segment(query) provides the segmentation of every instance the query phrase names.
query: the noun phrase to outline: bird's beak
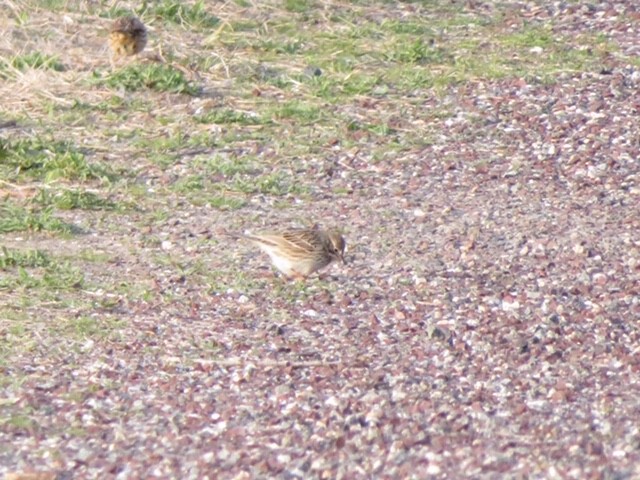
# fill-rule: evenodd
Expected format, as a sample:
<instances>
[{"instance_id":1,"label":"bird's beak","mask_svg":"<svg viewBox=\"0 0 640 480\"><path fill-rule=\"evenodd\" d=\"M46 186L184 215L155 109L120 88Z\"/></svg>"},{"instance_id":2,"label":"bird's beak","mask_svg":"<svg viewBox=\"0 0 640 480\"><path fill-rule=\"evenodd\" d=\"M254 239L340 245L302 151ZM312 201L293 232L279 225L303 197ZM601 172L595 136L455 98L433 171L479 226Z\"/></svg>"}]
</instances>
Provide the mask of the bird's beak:
<instances>
[{"instance_id":1,"label":"bird's beak","mask_svg":"<svg viewBox=\"0 0 640 480\"><path fill-rule=\"evenodd\" d=\"M340 261L341 259L342 263L346 265L346 263L347 263L343 252L342 254L341 252L340 257Z\"/></svg>"}]
</instances>

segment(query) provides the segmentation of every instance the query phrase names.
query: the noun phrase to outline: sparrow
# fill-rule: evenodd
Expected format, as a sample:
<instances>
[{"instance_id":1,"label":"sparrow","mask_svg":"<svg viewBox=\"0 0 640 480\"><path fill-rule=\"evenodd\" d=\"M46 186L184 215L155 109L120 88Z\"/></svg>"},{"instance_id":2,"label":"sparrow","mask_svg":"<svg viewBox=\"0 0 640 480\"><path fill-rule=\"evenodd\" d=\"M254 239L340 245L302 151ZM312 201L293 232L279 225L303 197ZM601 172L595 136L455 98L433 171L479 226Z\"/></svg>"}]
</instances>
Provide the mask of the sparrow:
<instances>
[{"instance_id":1,"label":"sparrow","mask_svg":"<svg viewBox=\"0 0 640 480\"><path fill-rule=\"evenodd\" d=\"M311 228L305 228L291 229L280 232L267 232L252 234L245 234L244 238L250 240L269 256L275 267L287 277L299 280L305 279L315 272L324 268L334 261L339 260L345 263L344 254L346 243L340 232L323 230L315 226Z\"/></svg>"},{"instance_id":2,"label":"sparrow","mask_svg":"<svg viewBox=\"0 0 640 480\"><path fill-rule=\"evenodd\" d=\"M130 15L116 19L112 25L109 36L109 44L112 54L112 58L118 58L128 56L132 56L141 52L147 44L147 30L143 23L135 16Z\"/></svg>"}]
</instances>

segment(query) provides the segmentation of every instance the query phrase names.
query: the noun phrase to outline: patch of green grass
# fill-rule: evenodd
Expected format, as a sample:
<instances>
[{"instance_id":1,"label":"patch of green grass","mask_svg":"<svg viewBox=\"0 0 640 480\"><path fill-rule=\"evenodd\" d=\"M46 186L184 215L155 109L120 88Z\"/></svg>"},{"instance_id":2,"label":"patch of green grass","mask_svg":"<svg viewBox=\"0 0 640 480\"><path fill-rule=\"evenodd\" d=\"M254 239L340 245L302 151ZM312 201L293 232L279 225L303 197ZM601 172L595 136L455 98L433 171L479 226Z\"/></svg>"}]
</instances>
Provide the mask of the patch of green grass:
<instances>
[{"instance_id":1,"label":"patch of green grass","mask_svg":"<svg viewBox=\"0 0 640 480\"><path fill-rule=\"evenodd\" d=\"M265 121L261 119L259 115L252 113L240 112L228 109L222 110L215 109L199 116L194 117L194 120L199 123L208 124L229 124L252 125L257 125L265 123Z\"/></svg>"},{"instance_id":2,"label":"patch of green grass","mask_svg":"<svg viewBox=\"0 0 640 480\"><path fill-rule=\"evenodd\" d=\"M331 103L343 103L345 99L360 95L385 94L386 92L377 92L380 88L384 88L384 80L379 75L373 75L357 72L353 72L345 75L333 76L324 75L308 78L306 81L309 86L311 94ZM322 112L318 107L310 107L306 113L313 121L324 119L327 117L321 116ZM283 108L285 116L291 116L291 109ZM298 115L304 114L304 110L299 108ZM314 115L317 119L313 119Z\"/></svg>"},{"instance_id":3,"label":"patch of green grass","mask_svg":"<svg viewBox=\"0 0 640 480\"><path fill-rule=\"evenodd\" d=\"M339 84L339 88L343 96L368 95L373 93L374 89L384 82L383 82L382 78L374 75L367 75L363 73L350 75Z\"/></svg>"},{"instance_id":4,"label":"patch of green grass","mask_svg":"<svg viewBox=\"0 0 640 480\"><path fill-rule=\"evenodd\" d=\"M65 331L66 330L80 337L92 337L96 335L103 335L104 331L103 327L96 317L80 316L82 317L67 319Z\"/></svg>"},{"instance_id":5,"label":"patch of green grass","mask_svg":"<svg viewBox=\"0 0 640 480\"><path fill-rule=\"evenodd\" d=\"M110 254L90 248L74 251L73 256L68 258L68 260L81 260L86 262L97 263L106 263L112 260L113 258Z\"/></svg>"},{"instance_id":6,"label":"patch of green grass","mask_svg":"<svg viewBox=\"0 0 640 480\"><path fill-rule=\"evenodd\" d=\"M165 224L171 216L172 212L162 209L158 209L153 211L152 211L145 221L145 225L152 225ZM146 245L160 246L162 242L160 238L156 235L148 235L144 237L144 239Z\"/></svg>"},{"instance_id":7,"label":"patch of green grass","mask_svg":"<svg viewBox=\"0 0 640 480\"><path fill-rule=\"evenodd\" d=\"M232 32L254 32L258 30L261 25L259 21L245 18L241 18L243 19L238 19L229 21L229 27Z\"/></svg>"},{"instance_id":8,"label":"patch of green grass","mask_svg":"<svg viewBox=\"0 0 640 480\"><path fill-rule=\"evenodd\" d=\"M510 55L496 51L476 55L457 60L455 67L446 73L446 77L450 78L452 83L460 83L472 78L496 79L514 77L522 77L532 81L553 82L558 73L566 71L581 71L588 70L599 64L598 58L586 50L579 50L559 46L547 48L540 52L522 51L515 51Z\"/></svg>"},{"instance_id":9,"label":"patch of green grass","mask_svg":"<svg viewBox=\"0 0 640 480\"><path fill-rule=\"evenodd\" d=\"M6 269L4 275L0 279L0 289L41 289L57 291L78 289L83 287L84 283L84 277L80 269L73 266L68 262L55 261L51 258L47 264L40 268L18 266L10 270Z\"/></svg>"},{"instance_id":10,"label":"patch of green grass","mask_svg":"<svg viewBox=\"0 0 640 480\"><path fill-rule=\"evenodd\" d=\"M327 65L327 69L328 69L336 73L348 74L352 72L357 68L359 63L356 57L351 55L346 54L331 60Z\"/></svg>"},{"instance_id":11,"label":"patch of green grass","mask_svg":"<svg viewBox=\"0 0 640 480\"><path fill-rule=\"evenodd\" d=\"M580 50L568 47L561 47L552 51L549 56L548 60L550 64L550 73L555 73L559 71L568 71L566 70L583 71L595 68L600 68L601 63L598 57L593 54L589 49L584 49Z\"/></svg>"},{"instance_id":12,"label":"patch of green grass","mask_svg":"<svg viewBox=\"0 0 640 480\"><path fill-rule=\"evenodd\" d=\"M42 206L53 206L61 210L70 210L74 209L89 210L112 210L116 209L116 204L108 200L102 198L98 195L94 193L85 191L75 190L53 191L45 189L41 189L38 193L32 200L33 203Z\"/></svg>"},{"instance_id":13,"label":"patch of green grass","mask_svg":"<svg viewBox=\"0 0 640 480\"><path fill-rule=\"evenodd\" d=\"M90 104L74 100L74 103L71 108L72 111L78 111L85 114L88 112L98 112L106 114L104 120L120 120L131 112L149 112L153 107L152 102L147 99L140 96L131 96L112 95L104 100L94 104Z\"/></svg>"},{"instance_id":14,"label":"patch of green grass","mask_svg":"<svg viewBox=\"0 0 640 480\"><path fill-rule=\"evenodd\" d=\"M377 135L382 136L386 136L395 134L396 130L389 126L389 124L385 122L382 122L377 124L367 125L366 128L369 131Z\"/></svg>"},{"instance_id":15,"label":"patch of green grass","mask_svg":"<svg viewBox=\"0 0 640 480\"><path fill-rule=\"evenodd\" d=\"M94 109L101 112L110 112L119 110L126 106L125 99L121 96L117 95L113 95L108 98L94 105L90 105L79 102L74 102L74 108L78 108L87 111L93 110Z\"/></svg>"},{"instance_id":16,"label":"patch of green grass","mask_svg":"<svg viewBox=\"0 0 640 480\"><path fill-rule=\"evenodd\" d=\"M549 47L558 42L561 39L555 39L552 32L549 28L541 27L525 26L523 29L509 34L502 35L499 39L499 43L504 46L519 49L526 49L534 47L540 47L544 48Z\"/></svg>"},{"instance_id":17,"label":"patch of green grass","mask_svg":"<svg viewBox=\"0 0 640 480\"><path fill-rule=\"evenodd\" d=\"M180 156L176 154L167 154L161 153L159 154L155 154L151 159L155 165L159 166L162 170L166 170L176 163L176 161Z\"/></svg>"},{"instance_id":18,"label":"patch of green grass","mask_svg":"<svg viewBox=\"0 0 640 480\"><path fill-rule=\"evenodd\" d=\"M25 339L28 335L28 330L27 326L29 321L29 316L23 313L21 314L16 312L17 308L7 309L2 311L4 321L8 323L7 334L0 337L0 365L2 364L3 356L7 354L14 347L16 342L13 340L16 338ZM22 350L28 353L29 349L26 342L20 341L20 346ZM7 383L6 379L0 378L0 386Z\"/></svg>"},{"instance_id":19,"label":"patch of green grass","mask_svg":"<svg viewBox=\"0 0 640 480\"><path fill-rule=\"evenodd\" d=\"M278 172L268 174L256 177L245 177L237 176L232 179L232 181L225 185L229 190L249 194L258 193L279 196L290 194L297 194L306 193L306 189L289 176Z\"/></svg>"},{"instance_id":20,"label":"patch of green grass","mask_svg":"<svg viewBox=\"0 0 640 480\"><path fill-rule=\"evenodd\" d=\"M60 62L58 57L44 54L39 52L32 52L24 54L17 55L8 60L2 60L0 64L0 72L7 72L7 68L9 65L17 70L24 71L28 69L36 69L60 71L64 71L64 65Z\"/></svg>"},{"instance_id":21,"label":"patch of green grass","mask_svg":"<svg viewBox=\"0 0 640 480\"><path fill-rule=\"evenodd\" d=\"M37 287L43 287L57 291L62 290L79 289L84 287L84 276L81 270L68 262L64 262L62 263L58 263L45 269L43 275L39 278L36 276L32 277L39 280Z\"/></svg>"},{"instance_id":22,"label":"patch of green grass","mask_svg":"<svg viewBox=\"0 0 640 480\"><path fill-rule=\"evenodd\" d=\"M10 148L9 143L5 140L1 138L0 139L0 162L4 163L8 158L10 153Z\"/></svg>"},{"instance_id":23,"label":"patch of green grass","mask_svg":"<svg viewBox=\"0 0 640 480\"><path fill-rule=\"evenodd\" d=\"M291 55L301 53L305 43L299 39L291 41L283 41L280 39L266 39L252 45L254 49L278 54Z\"/></svg>"},{"instance_id":24,"label":"patch of green grass","mask_svg":"<svg viewBox=\"0 0 640 480\"><path fill-rule=\"evenodd\" d=\"M54 216L54 211L52 205L41 210L30 208L26 208L9 201L5 201L0 204L0 233L4 233L20 231L29 231L38 232L42 231L62 233L70 233L74 230L72 225L67 224Z\"/></svg>"},{"instance_id":25,"label":"patch of green grass","mask_svg":"<svg viewBox=\"0 0 640 480\"><path fill-rule=\"evenodd\" d=\"M127 96L113 95L102 101L94 103L85 102L78 99L74 99L72 105L61 105L60 103L52 102L49 115L51 121L71 125L76 125L83 124L88 117L95 118L100 118L104 121L117 125L126 123L130 115L134 112L149 112L151 107L148 100L139 96ZM109 129L105 129L104 133L109 136ZM118 136L121 132L116 132L112 136Z\"/></svg>"},{"instance_id":26,"label":"patch of green grass","mask_svg":"<svg viewBox=\"0 0 640 480\"><path fill-rule=\"evenodd\" d=\"M12 308L5 308L0 310L4 324L4 333L0 338L0 366L5 366L13 353L19 350L22 355L28 354L37 347L28 327L32 317L26 310L23 303ZM22 379L13 375L0 375L0 388L10 385L19 385Z\"/></svg>"},{"instance_id":27,"label":"patch of green grass","mask_svg":"<svg viewBox=\"0 0 640 480\"><path fill-rule=\"evenodd\" d=\"M380 30L394 34L409 34L419 36L433 36L435 32L428 22L419 22L411 20L383 20L380 25Z\"/></svg>"},{"instance_id":28,"label":"patch of green grass","mask_svg":"<svg viewBox=\"0 0 640 480\"><path fill-rule=\"evenodd\" d=\"M212 207L222 211L227 210L236 210L241 208L247 204L246 199L235 196L221 194L219 195L215 195L207 199L207 203Z\"/></svg>"},{"instance_id":29,"label":"patch of green grass","mask_svg":"<svg viewBox=\"0 0 640 480\"><path fill-rule=\"evenodd\" d=\"M271 174L265 175L257 179L257 187L259 192L263 194L268 194L281 196L288 194L299 194L306 193L307 189L301 185L291 176L276 172Z\"/></svg>"},{"instance_id":30,"label":"patch of green grass","mask_svg":"<svg viewBox=\"0 0 640 480\"><path fill-rule=\"evenodd\" d=\"M178 153L186 149L199 148L212 148L216 146L216 138L208 132L194 133L189 133L188 130L179 129L166 135L148 136L142 136L143 132L136 132L131 136L136 138L134 145L145 153Z\"/></svg>"},{"instance_id":31,"label":"patch of green grass","mask_svg":"<svg viewBox=\"0 0 640 480\"><path fill-rule=\"evenodd\" d=\"M298 101L290 101L274 109L272 114L274 118L278 120L285 119L294 119L303 122L312 123L316 122L324 117L322 110L319 107Z\"/></svg>"},{"instance_id":32,"label":"patch of green grass","mask_svg":"<svg viewBox=\"0 0 640 480\"><path fill-rule=\"evenodd\" d=\"M187 139L186 135L181 130L174 133L160 136L160 135L153 137L139 136L133 145L147 153L164 153L175 152L184 147L186 143Z\"/></svg>"},{"instance_id":33,"label":"patch of green grass","mask_svg":"<svg viewBox=\"0 0 640 480\"><path fill-rule=\"evenodd\" d=\"M70 3L74 3L67 0L37 0L29 3L30 5L35 6L42 9L56 11L64 8L68 8Z\"/></svg>"},{"instance_id":34,"label":"patch of green grass","mask_svg":"<svg viewBox=\"0 0 640 480\"><path fill-rule=\"evenodd\" d=\"M203 169L206 174L210 176L221 176L229 178L239 174L249 173L256 170L253 160L247 157L238 157L234 158L217 155L209 158L200 157L193 163L195 169Z\"/></svg>"},{"instance_id":35,"label":"patch of green grass","mask_svg":"<svg viewBox=\"0 0 640 480\"><path fill-rule=\"evenodd\" d=\"M283 74L281 75L270 77L265 80L268 84L283 90L290 90L295 84L293 80L290 77Z\"/></svg>"},{"instance_id":36,"label":"patch of green grass","mask_svg":"<svg viewBox=\"0 0 640 480\"><path fill-rule=\"evenodd\" d=\"M66 125L81 125L86 123L88 117L95 118L100 118L105 121L114 123L126 124L130 115L135 112L149 112L151 109L147 100L138 96L123 96L114 95L105 101L94 103L90 103L75 99L71 105L62 104L53 101L48 104L44 103L49 109L48 114L50 122Z\"/></svg>"},{"instance_id":37,"label":"patch of green grass","mask_svg":"<svg viewBox=\"0 0 640 480\"><path fill-rule=\"evenodd\" d=\"M83 351L87 347L83 347L84 343L87 339L93 339L99 341L104 339L108 339L112 340L117 339L117 332L126 325L125 321L119 318L101 312L101 314L72 316L60 316L49 322L46 325L49 335L64 339L68 342L69 346L79 351ZM100 305L95 307L103 309Z\"/></svg>"},{"instance_id":38,"label":"patch of green grass","mask_svg":"<svg viewBox=\"0 0 640 480\"><path fill-rule=\"evenodd\" d=\"M23 336L27 333L27 329L26 325L29 320L29 315L24 313L20 314L15 312L14 310L13 315L9 314L6 319L13 321L8 329L8 333L18 337Z\"/></svg>"},{"instance_id":39,"label":"patch of green grass","mask_svg":"<svg viewBox=\"0 0 640 480\"><path fill-rule=\"evenodd\" d=\"M28 414L24 413L11 413L8 417L0 418L0 425L5 429L9 429L13 431L21 431L27 434L31 434L33 430L38 428L38 424Z\"/></svg>"},{"instance_id":40,"label":"patch of green grass","mask_svg":"<svg viewBox=\"0 0 640 480\"><path fill-rule=\"evenodd\" d=\"M276 171L265 174L261 174L258 161L250 157L242 157L232 158L221 156L213 157L196 157L189 167L198 174L185 177L175 183L173 189L186 194L194 194L188 196L190 202L201 205L205 203L222 210L237 209L247 204L244 195L259 193L280 196L292 193L296 194L307 193L305 189L288 174ZM210 196L211 191L220 192Z\"/></svg>"},{"instance_id":41,"label":"patch of green grass","mask_svg":"<svg viewBox=\"0 0 640 480\"><path fill-rule=\"evenodd\" d=\"M453 84L455 79L448 74L440 74L434 71L429 67L415 66L409 69L405 68L391 69L387 72L386 80L400 90L410 90L436 88Z\"/></svg>"},{"instance_id":42,"label":"patch of green grass","mask_svg":"<svg viewBox=\"0 0 640 480\"><path fill-rule=\"evenodd\" d=\"M172 186L173 191L180 193L187 193L196 191L200 191L204 189L204 184L202 175L190 175L185 177L179 178Z\"/></svg>"},{"instance_id":43,"label":"patch of green grass","mask_svg":"<svg viewBox=\"0 0 640 480\"><path fill-rule=\"evenodd\" d=\"M140 150L140 157L146 157L161 168L166 169L182 159L187 154L191 156L197 154L201 151L207 151L214 148L218 139L213 135L208 132L198 132L191 134L186 131L178 130L162 136L143 136L145 132L127 132L122 136L134 138L133 144Z\"/></svg>"},{"instance_id":44,"label":"patch of green grass","mask_svg":"<svg viewBox=\"0 0 640 480\"><path fill-rule=\"evenodd\" d=\"M3 143L0 159L0 175L12 181L17 179L23 174L31 178L39 179L48 182L56 180L72 180L85 181L91 179L109 181L114 178L114 174L101 164L89 164L84 154L68 142L63 142L52 140L48 141L42 138L22 139L12 142Z\"/></svg>"},{"instance_id":45,"label":"patch of green grass","mask_svg":"<svg viewBox=\"0 0 640 480\"><path fill-rule=\"evenodd\" d=\"M9 268L22 267L45 267L51 265L51 260L46 252L39 250L31 250L21 251L13 249L8 249L3 246L0 251L0 269L5 270Z\"/></svg>"},{"instance_id":46,"label":"patch of green grass","mask_svg":"<svg viewBox=\"0 0 640 480\"><path fill-rule=\"evenodd\" d=\"M409 42L405 38L393 45L391 51L387 51L385 55L387 60L402 64L418 65L449 64L453 63L453 57L446 48L437 46L431 42L422 38L418 38Z\"/></svg>"},{"instance_id":47,"label":"patch of green grass","mask_svg":"<svg viewBox=\"0 0 640 480\"><path fill-rule=\"evenodd\" d=\"M185 2L166 0L159 1L148 4L148 13L156 16L156 17L165 21L193 28L209 28L216 27L220 22L219 18L209 13L205 8L206 2L199 0L192 5L186 4Z\"/></svg>"},{"instance_id":48,"label":"patch of green grass","mask_svg":"<svg viewBox=\"0 0 640 480\"><path fill-rule=\"evenodd\" d=\"M71 438L85 438L89 436L89 432L84 428L79 426L73 425L69 425L65 430L65 434ZM85 396L84 398L80 401L84 401Z\"/></svg>"},{"instance_id":49,"label":"patch of green grass","mask_svg":"<svg viewBox=\"0 0 640 480\"><path fill-rule=\"evenodd\" d=\"M183 72L165 64L135 64L117 71L104 78L97 77L96 81L100 84L104 84L112 88L121 89L132 92L147 89L159 92L166 92L194 96L198 95L200 89L190 81L185 78Z\"/></svg>"},{"instance_id":50,"label":"patch of green grass","mask_svg":"<svg viewBox=\"0 0 640 480\"><path fill-rule=\"evenodd\" d=\"M305 13L311 10L314 6L314 2L309 0L284 0L284 10L294 13Z\"/></svg>"},{"instance_id":51,"label":"patch of green grass","mask_svg":"<svg viewBox=\"0 0 640 480\"><path fill-rule=\"evenodd\" d=\"M311 78L309 82L310 88L311 93L315 96L326 100L333 101L338 100L337 95L338 89L335 80L332 79L325 75L326 76L315 77Z\"/></svg>"}]
</instances>

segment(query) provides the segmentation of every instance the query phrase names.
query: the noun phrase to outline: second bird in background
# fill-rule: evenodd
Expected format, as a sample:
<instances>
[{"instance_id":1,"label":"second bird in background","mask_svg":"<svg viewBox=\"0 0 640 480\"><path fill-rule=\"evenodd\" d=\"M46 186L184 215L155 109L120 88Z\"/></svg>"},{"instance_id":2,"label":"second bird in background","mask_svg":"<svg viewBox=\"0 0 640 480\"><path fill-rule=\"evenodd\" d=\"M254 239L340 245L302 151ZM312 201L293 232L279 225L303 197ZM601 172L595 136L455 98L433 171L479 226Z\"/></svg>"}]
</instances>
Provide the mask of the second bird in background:
<instances>
[{"instance_id":1,"label":"second bird in background","mask_svg":"<svg viewBox=\"0 0 640 480\"><path fill-rule=\"evenodd\" d=\"M109 44L111 52L111 59L113 60L121 57L132 56L139 53L145 48L147 41L147 30L145 26L137 17L131 15L116 19L112 25L109 36Z\"/></svg>"},{"instance_id":2,"label":"second bird in background","mask_svg":"<svg viewBox=\"0 0 640 480\"><path fill-rule=\"evenodd\" d=\"M295 279L303 279L327 266L334 261L339 260L345 263L344 254L346 243L339 231L329 231L320 229L316 226L312 228L291 229L280 232L267 232L243 235L250 240L270 257L275 267L286 276Z\"/></svg>"}]
</instances>

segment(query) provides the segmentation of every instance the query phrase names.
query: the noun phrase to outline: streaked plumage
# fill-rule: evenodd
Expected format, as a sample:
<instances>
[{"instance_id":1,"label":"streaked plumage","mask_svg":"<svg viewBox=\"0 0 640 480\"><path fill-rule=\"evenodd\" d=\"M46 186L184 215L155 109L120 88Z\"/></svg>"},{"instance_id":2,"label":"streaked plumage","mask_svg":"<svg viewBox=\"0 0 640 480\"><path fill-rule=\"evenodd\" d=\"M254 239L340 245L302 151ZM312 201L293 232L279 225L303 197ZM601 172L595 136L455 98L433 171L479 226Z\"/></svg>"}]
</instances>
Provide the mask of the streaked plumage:
<instances>
[{"instance_id":1,"label":"streaked plumage","mask_svg":"<svg viewBox=\"0 0 640 480\"><path fill-rule=\"evenodd\" d=\"M125 16L115 20L111 28L109 36L109 45L112 53L112 57L115 58L130 56L140 53L146 45L147 41L147 30L144 24L135 16Z\"/></svg>"},{"instance_id":2,"label":"streaked plumage","mask_svg":"<svg viewBox=\"0 0 640 480\"><path fill-rule=\"evenodd\" d=\"M268 232L244 235L269 255L275 267L288 277L302 279L327 266L333 261L340 260L344 263L344 252L346 244L344 239L338 231L327 231L315 228L293 229L281 232Z\"/></svg>"}]
</instances>

